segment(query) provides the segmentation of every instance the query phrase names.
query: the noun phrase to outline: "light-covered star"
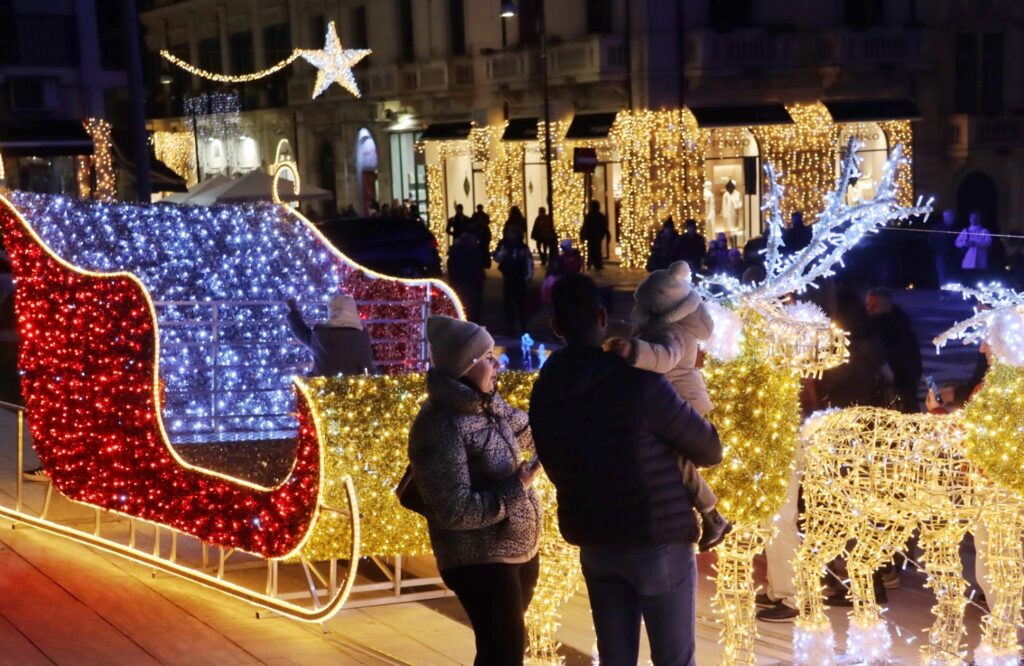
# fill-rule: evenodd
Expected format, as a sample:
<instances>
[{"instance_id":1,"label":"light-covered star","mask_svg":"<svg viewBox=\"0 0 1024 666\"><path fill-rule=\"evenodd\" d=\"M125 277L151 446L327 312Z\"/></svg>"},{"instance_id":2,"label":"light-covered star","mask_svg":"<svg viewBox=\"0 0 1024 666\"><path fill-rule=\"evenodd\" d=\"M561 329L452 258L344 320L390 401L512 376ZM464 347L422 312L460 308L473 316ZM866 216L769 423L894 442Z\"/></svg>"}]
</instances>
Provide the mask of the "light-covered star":
<instances>
[{"instance_id":1,"label":"light-covered star","mask_svg":"<svg viewBox=\"0 0 1024 666\"><path fill-rule=\"evenodd\" d=\"M314 99L324 92L332 83L336 82L356 97L361 96L356 80L351 68L373 51L366 49L343 49L335 29L335 25L332 20L328 25L325 40L325 46L322 50L306 49L297 49L297 54L318 69L317 77L312 97Z\"/></svg>"}]
</instances>

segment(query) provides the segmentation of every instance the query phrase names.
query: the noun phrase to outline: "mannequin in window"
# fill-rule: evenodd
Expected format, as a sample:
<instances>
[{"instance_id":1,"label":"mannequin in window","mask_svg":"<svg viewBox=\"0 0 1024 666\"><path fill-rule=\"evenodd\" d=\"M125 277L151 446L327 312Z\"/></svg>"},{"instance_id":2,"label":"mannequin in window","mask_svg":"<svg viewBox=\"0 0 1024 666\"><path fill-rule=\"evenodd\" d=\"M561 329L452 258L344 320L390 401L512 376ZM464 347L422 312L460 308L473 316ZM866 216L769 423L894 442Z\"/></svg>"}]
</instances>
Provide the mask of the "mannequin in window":
<instances>
[{"instance_id":1,"label":"mannequin in window","mask_svg":"<svg viewBox=\"0 0 1024 666\"><path fill-rule=\"evenodd\" d=\"M734 181L731 179L726 184L725 191L722 196L722 210L723 222L726 230L733 231L738 227L739 213L743 206L742 196L736 188Z\"/></svg>"},{"instance_id":2,"label":"mannequin in window","mask_svg":"<svg viewBox=\"0 0 1024 666\"><path fill-rule=\"evenodd\" d=\"M704 180L703 198L705 207L705 229L710 231L714 229L714 225L716 212L715 200L711 180Z\"/></svg>"}]
</instances>

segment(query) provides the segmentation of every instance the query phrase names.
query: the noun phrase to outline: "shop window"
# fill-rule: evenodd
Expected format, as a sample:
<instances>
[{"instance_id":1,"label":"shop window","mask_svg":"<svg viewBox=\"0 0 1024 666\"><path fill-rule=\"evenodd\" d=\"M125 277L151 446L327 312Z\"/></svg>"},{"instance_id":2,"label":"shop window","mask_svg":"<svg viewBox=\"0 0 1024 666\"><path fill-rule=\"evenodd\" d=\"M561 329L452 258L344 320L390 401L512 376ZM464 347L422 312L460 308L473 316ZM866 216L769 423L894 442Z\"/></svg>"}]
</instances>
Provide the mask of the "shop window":
<instances>
[{"instance_id":1,"label":"shop window","mask_svg":"<svg viewBox=\"0 0 1024 666\"><path fill-rule=\"evenodd\" d=\"M753 0L709 0L709 25L714 31L725 32L752 26Z\"/></svg>"},{"instance_id":2,"label":"shop window","mask_svg":"<svg viewBox=\"0 0 1024 666\"><path fill-rule=\"evenodd\" d=\"M750 131L745 128L722 128L713 130L705 163L703 190L704 226L710 239L723 232L731 247L742 247L747 240L760 234L761 228L759 204L760 184L758 176L760 172L758 161L759 150L756 140Z\"/></svg>"},{"instance_id":3,"label":"shop window","mask_svg":"<svg viewBox=\"0 0 1024 666\"><path fill-rule=\"evenodd\" d=\"M855 205L873 199L876 193L879 180L884 170L888 155L888 146L886 137L880 126L874 122L866 123L850 123L842 125L838 138L836 154L836 174L841 168L842 160L845 156L851 139L856 138L862 146L858 154L861 158L860 175L855 181L847 183L846 198L848 204Z\"/></svg>"}]
</instances>

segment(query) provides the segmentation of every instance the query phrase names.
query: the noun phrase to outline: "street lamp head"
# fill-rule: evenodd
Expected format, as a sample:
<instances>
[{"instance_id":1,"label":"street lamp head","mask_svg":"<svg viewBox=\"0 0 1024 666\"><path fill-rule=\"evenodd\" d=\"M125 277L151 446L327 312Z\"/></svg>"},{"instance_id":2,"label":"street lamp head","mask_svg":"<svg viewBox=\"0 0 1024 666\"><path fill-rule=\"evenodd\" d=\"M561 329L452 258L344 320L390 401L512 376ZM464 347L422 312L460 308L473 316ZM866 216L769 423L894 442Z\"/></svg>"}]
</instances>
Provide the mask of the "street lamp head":
<instances>
[{"instance_id":1,"label":"street lamp head","mask_svg":"<svg viewBox=\"0 0 1024 666\"><path fill-rule=\"evenodd\" d=\"M503 0L501 4L501 9L500 16L503 18L510 18L518 15L518 8L516 2L513 0Z\"/></svg>"}]
</instances>

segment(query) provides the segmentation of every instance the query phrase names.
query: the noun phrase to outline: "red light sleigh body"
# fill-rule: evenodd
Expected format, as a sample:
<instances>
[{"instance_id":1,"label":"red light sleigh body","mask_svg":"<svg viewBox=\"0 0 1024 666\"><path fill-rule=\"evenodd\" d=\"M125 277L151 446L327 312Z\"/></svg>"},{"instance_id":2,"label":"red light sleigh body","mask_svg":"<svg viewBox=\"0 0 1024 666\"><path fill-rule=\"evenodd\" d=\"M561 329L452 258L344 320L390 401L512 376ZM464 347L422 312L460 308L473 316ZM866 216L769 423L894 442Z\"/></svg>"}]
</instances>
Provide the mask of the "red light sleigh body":
<instances>
[{"instance_id":1,"label":"red light sleigh body","mask_svg":"<svg viewBox=\"0 0 1024 666\"><path fill-rule=\"evenodd\" d=\"M100 273L81 269L54 253L25 217L8 199L0 196L0 227L16 281L16 308L20 338L19 361L25 406L36 452L51 483L42 509L32 512L24 505L20 471L16 506L0 505L0 516L110 552L209 587L294 619L318 622L329 618L344 604L353 586L359 553L359 523L352 479L344 478L348 507L327 507L322 500L324 447L303 392L297 394L298 441L290 471L276 486L265 487L215 471L188 464L170 444L161 417L159 386L159 331L154 305L142 282L130 272ZM337 580L336 562L331 561L330 583L302 555L300 550L324 512L337 512L351 519L350 541L343 558L352 564L341 582ZM260 590L227 580L224 561L237 551L268 561L266 587ZM95 509L95 528L90 533L48 518L53 488L70 501ZM309 584L308 606L291 603L278 594L278 563L298 560ZM178 534L194 537L202 544L202 564L190 564L179 553ZM436 299L435 306L455 313L454 300L436 298L442 289L424 281L408 285ZM137 546L137 521L155 526L154 542L148 552ZM207 564L207 546L220 547L220 561L214 572ZM360 282L388 281L347 265ZM165 528L171 533L170 553L162 553L160 531ZM128 522L128 539L114 537ZM313 577L322 579L326 588L318 590ZM333 251L332 261L348 261ZM101 536L101 524L105 525L110 536Z\"/></svg>"}]
</instances>

